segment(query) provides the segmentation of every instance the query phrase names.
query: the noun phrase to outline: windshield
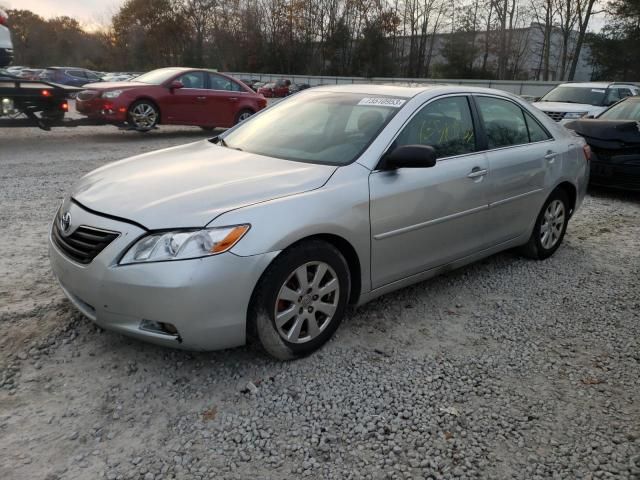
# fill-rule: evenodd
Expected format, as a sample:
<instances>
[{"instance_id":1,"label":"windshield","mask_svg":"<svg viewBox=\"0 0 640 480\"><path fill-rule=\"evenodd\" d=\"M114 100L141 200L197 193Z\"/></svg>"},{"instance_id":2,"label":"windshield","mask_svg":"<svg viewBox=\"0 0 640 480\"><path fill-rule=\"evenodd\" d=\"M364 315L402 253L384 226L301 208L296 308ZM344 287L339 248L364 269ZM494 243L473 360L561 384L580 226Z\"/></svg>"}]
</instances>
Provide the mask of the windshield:
<instances>
[{"instance_id":1,"label":"windshield","mask_svg":"<svg viewBox=\"0 0 640 480\"><path fill-rule=\"evenodd\" d=\"M183 71L183 69L175 68L165 68L161 69L154 70L136 77L135 76L135 81L150 84L157 85L161 85L175 75Z\"/></svg>"},{"instance_id":2,"label":"windshield","mask_svg":"<svg viewBox=\"0 0 640 480\"><path fill-rule=\"evenodd\" d=\"M640 98L630 98L618 103L602 113L598 118L609 120L631 120L640 121Z\"/></svg>"},{"instance_id":3,"label":"windshield","mask_svg":"<svg viewBox=\"0 0 640 480\"><path fill-rule=\"evenodd\" d=\"M376 137L405 102L405 100L397 97L376 97L362 94L319 92L299 94L266 110L224 136L224 145L244 151L289 160L336 165L346 165L355 160Z\"/></svg>"},{"instance_id":4,"label":"windshield","mask_svg":"<svg viewBox=\"0 0 640 480\"><path fill-rule=\"evenodd\" d=\"M541 102L556 102L573 103L600 106L604 105L604 101L606 92L606 88L577 87L571 86L560 86L553 89L540 99Z\"/></svg>"}]
</instances>

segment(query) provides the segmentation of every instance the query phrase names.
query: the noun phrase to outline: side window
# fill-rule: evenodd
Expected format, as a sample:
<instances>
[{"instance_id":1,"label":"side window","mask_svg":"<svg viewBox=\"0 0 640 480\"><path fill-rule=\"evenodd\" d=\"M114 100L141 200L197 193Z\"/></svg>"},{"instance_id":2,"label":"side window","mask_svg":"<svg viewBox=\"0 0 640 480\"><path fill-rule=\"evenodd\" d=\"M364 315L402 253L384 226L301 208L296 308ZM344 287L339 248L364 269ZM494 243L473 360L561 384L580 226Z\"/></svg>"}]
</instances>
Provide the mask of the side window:
<instances>
[{"instance_id":1,"label":"side window","mask_svg":"<svg viewBox=\"0 0 640 480\"><path fill-rule=\"evenodd\" d=\"M66 71L67 75L77 78L84 79L86 78L85 72L78 70L68 70Z\"/></svg>"},{"instance_id":2,"label":"side window","mask_svg":"<svg viewBox=\"0 0 640 480\"><path fill-rule=\"evenodd\" d=\"M245 91L237 83L231 80L216 74L210 72L209 77L209 88L213 90L239 91Z\"/></svg>"},{"instance_id":3,"label":"side window","mask_svg":"<svg viewBox=\"0 0 640 480\"><path fill-rule=\"evenodd\" d=\"M486 132L489 149L525 144L529 142L529 136L527 127L524 117L524 113L520 107L509 101L492 97L476 97L479 113L482 118Z\"/></svg>"},{"instance_id":4,"label":"side window","mask_svg":"<svg viewBox=\"0 0 640 480\"><path fill-rule=\"evenodd\" d=\"M529 113L525 112L525 118L528 131L529 137L530 142L536 142L548 140L552 138L548 133Z\"/></svg>"},{"instance_id":5,"label":"side window","mask_svg":"<svg viewBox=\"0 0 640 480\"><path fill-rule=\"evenodd\" d=\"M621 98L625 98L633 95L630 89L626 88L620 88L619 91L619 95Z\"/></svg>"},{"instance_id":6,"label":"side window","mask_svg":"<svg viewBox=\"0 0 640 480\"><path fill-rule=\"evenodd\" d=\"M476 150L474 129L469 104L466 97L461 96L457 97L449 97L434 101L425 106L412 118L399 135L395 142L396 146L418 144L432 146L436 151L438 158L453 156L472 152Z\"/></svg>"},{"instance_id":7,"label":"side window","mask_svg":"<svg viewBox=\"0 0 640 480\"><path fill-rule=\"evenodd\" d=\"M607 94L606 98L605 105L610 105L620 100L621 99L620 94L620 92L618 88L609 88Z\"/></svg>"},{"instance_id":8,"label":"side window","mask_svg":"<svg viewBox=\"0 0 640 480\"><path fill-rule=\"evenodd\" d=\"M177 78L177 80L183 84L184 88L199 89L204 89L205 82L204 81L205 78L203 72L189 72Z\"/></svg>"}]
</instances>

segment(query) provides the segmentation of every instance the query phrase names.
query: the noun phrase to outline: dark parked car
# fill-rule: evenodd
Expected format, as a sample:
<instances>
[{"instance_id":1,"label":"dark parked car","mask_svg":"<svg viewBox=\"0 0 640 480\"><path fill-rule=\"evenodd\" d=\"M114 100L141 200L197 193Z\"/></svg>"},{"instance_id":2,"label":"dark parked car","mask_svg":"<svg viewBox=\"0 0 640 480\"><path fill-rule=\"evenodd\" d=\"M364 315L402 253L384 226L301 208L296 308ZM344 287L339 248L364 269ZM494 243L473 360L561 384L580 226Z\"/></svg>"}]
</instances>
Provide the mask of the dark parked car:
<instances>
[{"instance_id":1,"label":"dark parked car","mask_svg":"<svg viewBox=\"0 0 640 480\"><path fill-rule=\"evenodd\" d=\"M609 108L593 119L581 119L567 124L566 126L585 138L590 147L592 152L590 174L590 184L626 189L640 190L640 97L628 97Z\"/></svg>"},{"instance_id":2,"label":"dark parked car","mask_svg":"<svg viewBox=\"0 0 640 480\"><path fill-rule=\"evenodd\" d=\"M268 98L276 98L288 96L290 94L289 89L291 81L287 79L281 79L275 82L268 83L258 89L257 92Z\"/></svg>"},{"instance_id":3,"label":"dark parked car","mask_svg":"<svg viewBox=\"0 0 640 480\"><path fill-rule=\"evenodd\" d=\"M216 127L230 127L266 107L267 100L231 77L211 70L172 67L154 70L125 82L107 82L85 85L85 89L78 94L76 104L77 111L89 117L115 124L127 124L138 131L146 131L152 129L158 124L193 125L208 129Z\"/></svg>"},{"instance_id":4,"label":"dark parked car","mask_svg":"<svg viewBox=\"0 0 640 480\"><path fill-rule=\"evenodd\" d=\"M13 57L13 46L10 32L7 26L8 18L7 14L4 10L0 9L0 67L4 67L11 64Z\"/></svg>"},{"instance_id":5,"label":"dark parked car","mask_svg":"<svg viewBox=\"0 0 640 480\"><path fill-rule=\"evenodd\" d=\"M40 79L59 84L80 87L90 83L100 82L101 80L100 76L94 72L86 69L71 67L47 67L40 75Z\"/></svg>"},{"instance_id":6,"label":"dark parked car","mask_svg":"<svg viewBox=\"0 0 640 480\"><path fill-rule=\"evenodd\" d=\"M258 91L257 90L256 84L261 84L258 86L262 86L264 84L258 79L240 79L241 83L242 82L254 91Z\"/></svg>"}]
</instances>

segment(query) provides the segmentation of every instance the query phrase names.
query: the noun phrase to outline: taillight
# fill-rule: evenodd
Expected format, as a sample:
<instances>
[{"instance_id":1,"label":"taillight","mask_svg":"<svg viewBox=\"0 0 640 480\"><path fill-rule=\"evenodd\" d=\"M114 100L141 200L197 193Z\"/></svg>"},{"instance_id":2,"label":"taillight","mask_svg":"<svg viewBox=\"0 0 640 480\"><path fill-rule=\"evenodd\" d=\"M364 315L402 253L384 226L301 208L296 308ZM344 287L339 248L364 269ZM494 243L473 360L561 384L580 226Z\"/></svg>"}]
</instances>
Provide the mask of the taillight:
<instances>
[{"instance_id":1,"label":"taillight","mask_svg":"<svg viewBox=\"0 0 640 480\"><path fill-rule=\"evenodd\" d=\"M69 106L68 108L68 104L66 101L62 103L61 106L60 106L63 111L68 112Z\"/></svg>"},{"instance_id":2,"label":"taillight","mask_svg":"<svg viewBox=\"0 0 640 480\"><path fill-rule=\"evenodd\" d=\"M2 10L0 8L0 25L6 25L7 23L8 17L6 13Z\"/></svg>"},{"instance_id":3,"label":"taillight","mask_svg":"<svg viewBox=\"0 0 640 480\"><path fill-rule=\"evenodd\" d=\"M52 94L50 90L42 90L41 93L42 96L46 97L50 97Z\"/></svg>"},{"instance_id":4,"label":"taillight","mask_svg":"<svg viewBox=\"0 0 640 480\"><path fill-rule=\"evenodd\" d=\"M588 163L591 159L592 153L591 149L589 145L584 145L583 147L583 151L585 158L585 159Z\"/></svg>"}]
</instances>

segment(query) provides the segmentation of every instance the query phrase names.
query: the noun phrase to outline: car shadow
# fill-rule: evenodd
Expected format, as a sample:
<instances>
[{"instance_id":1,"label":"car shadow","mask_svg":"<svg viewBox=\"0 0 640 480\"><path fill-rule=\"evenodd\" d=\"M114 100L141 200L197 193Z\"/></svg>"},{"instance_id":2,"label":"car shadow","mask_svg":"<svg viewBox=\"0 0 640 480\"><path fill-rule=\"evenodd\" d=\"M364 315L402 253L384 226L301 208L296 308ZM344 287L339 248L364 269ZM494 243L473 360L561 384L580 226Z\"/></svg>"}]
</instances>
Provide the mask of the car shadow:
<instances>
[{"instance_id":1,"label":"car shadow","mask_svg":"<svg viewBox=\"0 0 640 480\"><path fill-rule=\"evenodd\" d=\"M600 199L605 199L624 201L640 204L640 191L625 190L601 186L589 186L588 190L588 194L593 197Z\"/></svg>"}]
</instances>

